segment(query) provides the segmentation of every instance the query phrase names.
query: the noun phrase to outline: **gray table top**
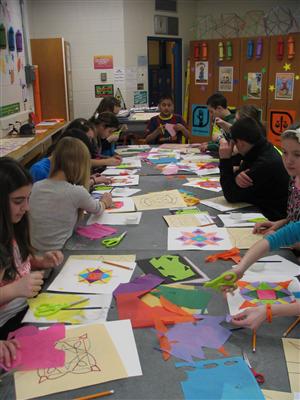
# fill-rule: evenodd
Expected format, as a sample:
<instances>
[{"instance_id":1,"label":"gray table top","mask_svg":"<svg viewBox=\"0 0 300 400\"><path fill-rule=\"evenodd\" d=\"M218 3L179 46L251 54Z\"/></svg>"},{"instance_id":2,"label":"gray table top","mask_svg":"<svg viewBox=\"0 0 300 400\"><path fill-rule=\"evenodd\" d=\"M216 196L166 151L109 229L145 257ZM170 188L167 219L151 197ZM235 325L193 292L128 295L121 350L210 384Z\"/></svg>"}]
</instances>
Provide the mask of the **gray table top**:
<instances>
[{"instance_id":1,"label":"gray table top","mask_svg":"<svg viewBox=\"0 0 300 400\"><path fill-rule=\"evenodd\" d=\"M143 376L130 378L47 396L44 398L51 399L70 399L112 389L116 390L113 399L184 399L180 382L185 380L185 372L181 369L175 367L175 361L181 361L173 357L167 362L163 361L161 353L155 349L157 345L157 340L154 330L149 329L135 329L134 333L143 373ZM154 211L144 211L140 225L126 227L128 233L125 239L115 248L110 250L106 249L96 241L90 241L76 235L71 238L66 245L65 252L66 257L73 254L136 254L137 260L157 256L168 253L179 253L188 257L197 265L212 279L230 267L230 263L223 261L219 261L215 263L205 263L205 257L212 252L198 251L170 252L166 250L167 246L167 225L161 216L169 214L169 210L156 210ZM241 355L242 351L246 351L251 362L256 370L264 374L265 382L261 388L289 392L290 387L281 339L282 334L294 319L290 318L276 318L271 325L265 323L259 330L257 337L257 351L253 355L251 347L251 331L245 329L233 332L225 347L230 356ZM185 181L176 177L169 179L162 175L140 176L140 186L142 193L180 188ZM227 304L219 293L214 293L208 307L209 315L225 315L228 311ZM0 384L1 398L6 400L15 398L13 378L10 377ZM202 199L214 197L220 194L196 188L186 188ZM213 359L223 357L217 351L206 349L205 353L208 359ZM275 253L281 255L295 262L297 260L289 250L281 250ZM119 318L113 301L113 307L109 313L108 320L115 320ZM141 173L156 174L160 171L148 166L143 166ZM219 211L200 205L199 209L207 211L212 215L217 215ZM289 335L293 337L299 337L299 326ZM142 272L137 265L134 276L139 276ZM221 226L221 222L216 217L216 223ZM49 283L54 277L55 272L49 279ZM199 392L199 399L203 398ZM120 232L123 227L118 227Z\"/></svg>"}]
</instances>

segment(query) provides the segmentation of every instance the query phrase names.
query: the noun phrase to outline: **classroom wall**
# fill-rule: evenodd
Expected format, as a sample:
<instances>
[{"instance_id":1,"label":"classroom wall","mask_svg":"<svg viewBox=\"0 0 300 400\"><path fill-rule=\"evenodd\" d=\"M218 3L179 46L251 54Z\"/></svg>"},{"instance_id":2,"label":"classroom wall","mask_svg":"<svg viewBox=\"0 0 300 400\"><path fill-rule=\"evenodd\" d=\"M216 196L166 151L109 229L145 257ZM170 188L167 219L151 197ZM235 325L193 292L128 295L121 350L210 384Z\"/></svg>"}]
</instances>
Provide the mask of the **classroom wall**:
<instances>
[{"instance_id":1,"label":"classroom wall","mask_svg":"<svg viewBox=\"0 0 300 400\"><path fill-rule=\"evenodd\" d=\"M113 55L114 66L123 66L125 62L125 50L123 7L123 0L86 0L82 1L74 0L28 0L28 9L31 38L45 38L62 37L71 44L71 55L74 101L74 117L90 117L99 103L99 99L95 98L94 91L94 85L100 83L100 74L104 70L94 69L93 64L93 56L98 55ZM107 83L111 83L113 78L113 70L105 70L108 76Z\"/></svg>"},{"instance_id":2,"label":"classroom wall","mask_svg":"<svg viewBox=\"0 0 300 400\"><path fill-rule=\"evenodd\" d=\"M177 13L155 11L155 0L86 0L82 1L70 0L28 0L28 9L31 38L64 37L71 45L74 97L74 116L89 117L100 101L94 97L94 84L100 83L100 76L101 70L93 70L93 55L113 55L114 63L114 68L120 68L125 75L125 79L119 81L115 86L120 88L127 107L131 107L133 103L133 90L137 89L136 83L144 83L144 89L148 91L148 84L147 67L138 67L136 58L140 55L147 56L147 36L154 36L154 14L166 15L179 17L179 35L183 40L183 83L185 66L189 51L189 42L192 38L191 26L193 21L196 7L196 0L178 0L178 8ZM113 70L105 70L108 74L107 83L113 83Z\"/></svg>"},{"instance_id":3,"label":"classroom wall","mask_svg":"<svg viewBox=\"0 0 300 400\"><path fill-rule=\"evenodd\" d=\"M291 31L299 31L300 21L300 5L299 0L226 0L197 0L196 19L192 26L193 34L193 39L199 39L203 38L208 39L221 38L225 33L226 37L266 35L262 19L258 18L260 11L263 17L273 9L276 9L276 14L280 15L280 19L282 23L281 27L285 28L289 26L288 9L290 10L297 23L292 24ZM286 32L278 32L279 25L274 14L270 17L274 21L273 26L274 32L269 34L288 33ZM229 14L236 15L242 19L232 19ZM221 18L228 26L225 28ZM235 34L240 30L242 34Z\"/></svg>"}]
</instances>

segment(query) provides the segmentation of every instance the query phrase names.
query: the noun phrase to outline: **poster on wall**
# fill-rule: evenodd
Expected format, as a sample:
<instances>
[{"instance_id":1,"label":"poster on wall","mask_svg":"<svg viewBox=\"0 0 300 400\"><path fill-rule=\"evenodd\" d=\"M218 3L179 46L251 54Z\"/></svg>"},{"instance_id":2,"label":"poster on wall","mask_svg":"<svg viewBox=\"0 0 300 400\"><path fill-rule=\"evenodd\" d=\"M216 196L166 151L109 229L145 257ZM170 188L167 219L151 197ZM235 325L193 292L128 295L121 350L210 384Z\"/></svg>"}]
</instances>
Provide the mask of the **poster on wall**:
<instances>
[{"instance_id":1,"label":"poster on wall","mask_svg":"<svg viewBox=\"0 0 300 400\"><path fill-rule=\"evenodd\" d=\"M101 98L111 96L115 95L114 94L114 89L113 84L96 84L95 87L95 97L97 98Z\"/></svg>"},{"instance_id":2,"label":"poster on wall","mask_svg":"<svg viewBox=\"0 0 300 400\"><path fill-rule=\"evenodd\" d=\"M268 139L275 145L280 145L281 134L286 130L295 122L296 114L296 110L278 110L270 109L268 112L268 124L269 128L268 135Z\"/></svg>"},{"instance_id":3,"label":"poster on wall","mask_svg":"<svg viewBox=\"0 0 300 400\"><path fill-rule=\"evenodd\" d=\"M98 55L94 56L94 69L113 69L113 56L111 55Z\"/></svg>"},{"instance_id":4,"label":"poster on wall","mask_svg":"<svg viewBox=\"0 0 300 400\"><path fill-rule=\"evenodd\" d=\"M133 95L134 99L134 105L145 106L147 105L148 98L147 93L147 91L143 90L137 90L139 91L134 91Z\"/></svg>"},{"instance_id":5,"label":"poster on wall","mask_svg":"<svg viewBox=\"0 0 300 400\"><path fill-rule=\"evenodd\" d=\"M206 105L201 105L193 104L192 107L192 134L193 136L197 136L208 137L210 134L210 115L208 109Z\"/></svg>"},{"instance_id":6,"label":"poster on wall","mask_svg":"<svg viewBox=\"0 0 300 400\"><path fill-rule=\"evenodd\" d=\"M225 67L221 66L223 67L219 67L219 91L227 91L232 92L233 90L233 67Z\"/></svg>"},{"instance_id":7,"label":"poster on wall","mask_svg":"<svg viewBox=\"0 0 300 400\"><path fill-rule=\"evenodd\" d=\"M206 61L198 61L196 62L195 63L195 84L207 85L208 85L208 62Z\"/></svg>"},{"instance_id":8,"label":"poster on wall","mask_svg":"<svg viewBox=\"0 0 300 400\"><path fill-rule=\"evenodd\" d=\"M278 100L293 100L294 78L294 73L276 73L275 94L275 99Z\"/></svg>"},{"instance_id":9,"label":"poster on wall","mask_svg":"<svg viewBox=\"0 0 300 400\"><path fill-rule=\"evenodd\" d=\"M248 99L261 99L262 89L262 73L260 72L248 72L247 81L247 95Z\"/></svg>"}]
</instances>

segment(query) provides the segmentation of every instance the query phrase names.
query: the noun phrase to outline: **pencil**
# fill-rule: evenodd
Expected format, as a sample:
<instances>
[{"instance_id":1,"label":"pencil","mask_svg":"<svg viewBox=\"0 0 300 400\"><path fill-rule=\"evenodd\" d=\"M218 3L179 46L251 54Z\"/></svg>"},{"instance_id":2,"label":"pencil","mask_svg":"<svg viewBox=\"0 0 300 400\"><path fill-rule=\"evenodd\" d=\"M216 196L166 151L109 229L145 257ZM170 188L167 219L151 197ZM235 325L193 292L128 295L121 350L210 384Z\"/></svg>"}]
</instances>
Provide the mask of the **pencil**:
<instances>
[{"instance_id":1,"label":"pencil","mask_svg":"<svg viewBox=\"0 0 300 400\"><path fill-rule=\"evenodd\" d=\"M102 262L107 264L110 265L114 266L128 270L132 270L134 269L120 264L109 261L102 261Z\"/></svg>"},{"instance_id":2,"label":"pencil","mask_svg":"<svg viewBox=\"0 0 300 400\"><path fill-rule=\"evenodd\" d=\"M215 225L215 223L210 223L206 224L200 225L200 227L211 226L211 225Z\"/></svg>"},{"instance_id":3,"label":"pencil","mask_svg":"<svg viewBox=\"0 0 300 400\"><path fill-rule=\"evenodd\" d=\"M252 337L252 350L254 354L256 351L256 330L253 330Z\"/></svg>"},{"instance_id":4,"label":"pencil","mask_svg":"<svg viewBox=\"0 0 300 400\"><path fill-rule=\"evenodd\" d=\"M283 334L283 337L286 337L300 322L300 317L298 317L288 328Z\"/></svg>"},{"instance_id":5,"label":"pencil","mask_svg":"<svg viewBox=\"0 0 300 400\"><path fill-rule=\"evenodd\" d=\"M279 260L273 260L275 261L269 260L264 260L266 261L261 260L257 260L259 261L256 261L256 263L279 263L283 262Z\"/></svg>"},{"instance_id":6,"label":"pencil","mask_svg":"<svg viewBox=\"0 0 300 400\"><path fill-rule=\"evenodd\" d=\"M91 395L84 396L82 397L76 398L73 400L88 400L93 399L110 395L114 393L114 390L108 390L110 391L105 391L101 392Z\"/></svg>"}]
</instances>

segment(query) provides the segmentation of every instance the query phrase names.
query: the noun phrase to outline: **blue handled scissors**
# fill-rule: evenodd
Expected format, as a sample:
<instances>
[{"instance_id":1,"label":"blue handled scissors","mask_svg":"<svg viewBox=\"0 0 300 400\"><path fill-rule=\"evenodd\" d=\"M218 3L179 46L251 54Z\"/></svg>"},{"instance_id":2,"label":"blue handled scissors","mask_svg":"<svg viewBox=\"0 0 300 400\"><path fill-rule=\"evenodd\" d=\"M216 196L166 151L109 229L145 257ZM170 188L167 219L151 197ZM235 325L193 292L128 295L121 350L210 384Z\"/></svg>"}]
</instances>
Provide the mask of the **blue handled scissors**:
<instances>
[{"instance_id":1,"label":"blue handled scissors","mask_svg":"<svg viewBox=\"0 0 300 400\"><path fill-rule=\"evenodd\" d=\"M37 317L45 317L56 314L58 312L62 310L67 309L73 306L80 304L89 300L87 297L76 302L70 303L51 304L51 303L40 304L36 309L33 314Z\"/></svg>"},{"instance_id":2,"label":"blue handled scissors","mask_svg":"<svg viewBox=\"0 0 300 400\"><path fill-rule=\"evenodd\" d=\"M121 235L105 239L101 242L104 246L109 248L110 247L114 247L118 245L120 243L127 233L127 231L126 231L121 234Z\"/></svg>"},{"instance_id":3,"label":"blue handled scissors","mask_svg":"<svg viewBox=\"0 0 300 400\"><path fill-rule=\"evenodd\" d=\"M237 280L237 275L236 273L232 271L227 271L229 272L225 272L216 278L208 282L204 283L204 287L207 287L212 288L216 290L220 290L223 286L230 286L234 287ZM230 277L230 279L225 279L225 277Z\"/></svg>"}]
</instances>

